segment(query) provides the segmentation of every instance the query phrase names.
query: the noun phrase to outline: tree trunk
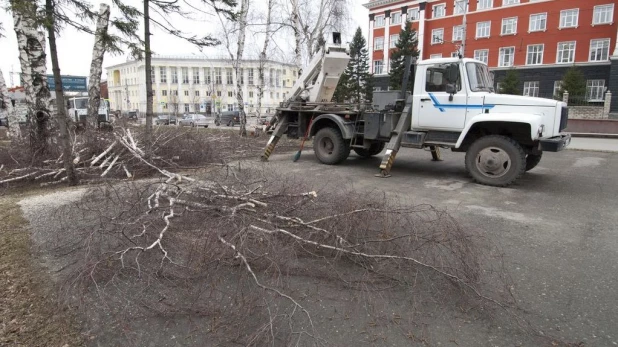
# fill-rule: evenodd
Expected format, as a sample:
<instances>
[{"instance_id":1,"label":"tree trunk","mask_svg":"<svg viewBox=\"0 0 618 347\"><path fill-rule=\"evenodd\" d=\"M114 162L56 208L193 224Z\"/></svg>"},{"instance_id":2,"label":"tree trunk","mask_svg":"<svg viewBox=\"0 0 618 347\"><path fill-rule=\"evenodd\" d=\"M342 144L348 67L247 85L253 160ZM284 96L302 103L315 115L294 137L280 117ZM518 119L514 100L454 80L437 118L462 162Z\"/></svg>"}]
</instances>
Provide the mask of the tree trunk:
<instances>
[{"instance_id":1,"label":"tree trunk","mask_svg":"<svg viewBox=\"0 0 618 347\"><path fill-rule=\"evenodd\" d=\"M144 37L145 59L145 67L146 99L146 124L144 132L145 150L147 159L152 153L152 143L153 121L153 98L152 85L151 70L152 68L151 63L152 53L150 47L150 27L149 4L149 0L144 0Z\"/></svg>"},{"instance_id":2,"label":"tree trunk","mask_svg":"<svg viewBox=\"0 0 618 347\"><path fill-rule=\"evenodd\" d=\"M274 0L268 0L268 7L267 12L266 23L265 38L263 48L260 57L258 69L257 104L257 116L258 122L261 118L262 99L264 94L264 66L266 62L267 53L270 39L270 35L272 20L272 11L274 4Z\"/></svg>"},{"instance_id":3,"label":"tree trunk","mask_svg":"<svg viewBox=\"0 0 618 347\"><path fill-rule=\"evenodd\" d=\"M49 119L48 107L49 93L47 86L45 74L45 46L44 37L42 42L40 33L36 31L36 24L34 18L36 11L36 4L33 2L24 2L15 7L15 2L12 0L14 25L15 30L18 41L19 57L22 72L21 77L25 91L28 110L27 116L29 125L29 139L32 152L43 152L47 150L47 139L48 135L47 123Z\"/></svg>"},{"instance_id":4,"label":"tree trunk","mask_svg":"<svg viewBox=\"0 0 618 347\"><path fill-rule=\"evenodd\" d=\"M102 71L102 67L106 46L104 41L107 33L110 14L110 8L108 4L100 4L99 16L97 21L96 30L94 38L95 39L93 48L89 79L88 94L89 98L87 123L89 124L96 125L98 120L98 110L100 106L101 91L100 86Z\"/></svg>"},{"instance_id":5,"label":"tree trunk","mask_svg":"<svg viewBox=\"0 0 618 347\"><path fill-rule=\"evenodd\" d=\"M62 152L64 168L67 176L68 185L78 185L78 179L74 167L72 149L69 132L69 122L63 90L61 75L58 58L55 33L54 9L54 5L51 0L46 0L46 23L48 34L53 73L55 82L56 106L57 111L56 118L58 123L60 144Z\"/></svg>"},{"instance_id":6,"label":"tree trunk","mask_svg":"<svg viewBox=\"0 0 618 347\"><path fill-rule=\"evenodd\" d=\"M249 7L249 0L242 0L241 4L240 15L238 21L239 29L237 49L235 64L236 80L236 94L238 105L240 118L240 136L247 136L246 124L247 122L246 114L244 110L244 104L242 92L242 88L240 68L244 51L245 41L245 34L247 23L247 18Z\"/></svg>"},{"instance_id":7,"label":"tree trunk","mask_svg":"<svg viewBox=\"0 0 618 347\"><path fill-rule=\"evenodd\" d=\"M0 104L4 104L5 109L7 113L7 119L8 123L9 135L12 140L18 140L21 136L21 132L20 128L19 121L16 114L10 97L9 96L7 87L1 69L0 70Z\"/></svg>"},{"instance_id":8,"label":"tree trunk","mask_svg":"<svg viewBox=\"0 0 618 347\"><path fill-rule=\"evenodd\" d=\"M294 35L295 42L294 51L294 60L295 64L298 69L302 68L302 47L301 49L302 41L302 28L300 20L300 5L298 0L291 0L292 12L292 24Z\"/></svg>"}]
</instances>

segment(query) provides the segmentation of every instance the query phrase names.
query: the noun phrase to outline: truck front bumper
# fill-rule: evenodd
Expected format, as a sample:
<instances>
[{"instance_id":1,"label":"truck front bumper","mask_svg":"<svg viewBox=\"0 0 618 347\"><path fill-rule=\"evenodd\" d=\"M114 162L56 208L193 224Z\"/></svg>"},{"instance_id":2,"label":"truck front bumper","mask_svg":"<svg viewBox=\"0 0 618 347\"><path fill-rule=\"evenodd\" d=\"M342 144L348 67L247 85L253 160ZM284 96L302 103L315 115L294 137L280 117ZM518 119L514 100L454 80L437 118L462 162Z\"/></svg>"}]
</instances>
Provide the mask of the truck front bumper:
<instances>
[{"instance_id":1,"label":"truck front bumper","mask_svg":"<svg viewBox=\"0 0 618 347\"><path fill-rule=\"evenodd\" d=\"M542 139L539 142L539 148L541 151L556 152L560 151L566 148L570 144L571 140L571 134L561 134L561 135L554 137Z\"/></svg>"}]
</instances>

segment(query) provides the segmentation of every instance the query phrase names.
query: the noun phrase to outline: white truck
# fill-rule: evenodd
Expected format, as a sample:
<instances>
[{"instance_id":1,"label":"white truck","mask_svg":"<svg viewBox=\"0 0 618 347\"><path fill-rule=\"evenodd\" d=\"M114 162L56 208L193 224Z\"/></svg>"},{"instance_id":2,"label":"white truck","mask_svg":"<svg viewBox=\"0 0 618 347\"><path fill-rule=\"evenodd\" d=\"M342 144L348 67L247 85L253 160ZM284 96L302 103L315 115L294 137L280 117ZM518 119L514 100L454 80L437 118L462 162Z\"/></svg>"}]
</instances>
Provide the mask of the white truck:
<instances>
[{"instance_id":1,"label":"white truck","mask_svg":"<svg viewBox=\"0 0 618 347\"><path fill-rule=\"evenodd\" d=\"M531 97L496 94L493 89L493 79L484 62L466 58L445 58L424 60L412 65L413 90L410 96L405 91L392 99L392 105L382 108L356 104L343 105L325 102L330 101L339 78L349 59L346 50L338 47L326 47L301 76L294 87L291 98L276 110L277 125L262 156L262 160L267 160L282 134L295 139L306 134L313 139L314 154L321 163L332 165L343 162L353 149L359 156L371 156L379 154L386 148L378 176L388 178L397 153L402 147L430 150L434 160L441 160L440 148L449 148L455 152L466 152L465 165L468 172L478 183L493 186L507 186L538 164L544 151L557 152L569 145L571 136L562 132L567 126L568 110L566 104L560 101Z\"/></svg>"},{"instance_id":2,"label":"white truck","mask_svg":"<svg viewBox=\"0 0 618 347\"><path fill-rule=\"evenodd\" d=\"M87 97L74 97L67 100L67 104L68 114L71 119L77 124L85 122L87 117L89 98ZM98 113L97 122L97 126L99 126L103 123L110 123L110 109L108 100L101 98Z\"/></svg>"}]
</instances>

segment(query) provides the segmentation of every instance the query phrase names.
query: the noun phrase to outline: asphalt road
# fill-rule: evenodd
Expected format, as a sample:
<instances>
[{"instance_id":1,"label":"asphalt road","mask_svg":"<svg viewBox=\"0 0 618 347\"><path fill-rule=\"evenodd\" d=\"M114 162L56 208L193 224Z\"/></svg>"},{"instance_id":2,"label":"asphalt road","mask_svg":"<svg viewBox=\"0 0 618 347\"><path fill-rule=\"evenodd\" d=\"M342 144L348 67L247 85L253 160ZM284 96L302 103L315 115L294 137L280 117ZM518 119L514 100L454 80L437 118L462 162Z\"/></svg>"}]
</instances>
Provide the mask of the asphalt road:
<instances>
[{"instance_id":1,"label":"asphalt road","mask_svg":"<svg viewBox=\"0 0 618 347\"><path fill-rule=\"evenodd\" d=\"M369 194L382 194L414 204L426 203L448 210L464 227L478 229L505 252L506 267L515 282L515 293L525 311L525 315L542 334L551 335L570 342L583 342L587 346L618 346L618 231L618 182L615 178L618 171L618 153L579 151L574 150L557 153L545 153L541 164L508 188L487 187L473 183L464 170L464 154L443 151L444 162L431 162L430 152L408 149L402 150L398 155L390 179L375 178L381 157L363 159L352 154L346 162L337 166L328 166L318 163L311 150L306 149L298 162L293 163L290 154L273 155L267 166L289 174L303 177L307 183L316 186L350 187L355 190ZM508 346L526 346L531 344L491 323L456 326L446 335L436 327L428 327L430 333L448 345L452 335L456 336L459 345Z\"/></svg>"}]
</instances>

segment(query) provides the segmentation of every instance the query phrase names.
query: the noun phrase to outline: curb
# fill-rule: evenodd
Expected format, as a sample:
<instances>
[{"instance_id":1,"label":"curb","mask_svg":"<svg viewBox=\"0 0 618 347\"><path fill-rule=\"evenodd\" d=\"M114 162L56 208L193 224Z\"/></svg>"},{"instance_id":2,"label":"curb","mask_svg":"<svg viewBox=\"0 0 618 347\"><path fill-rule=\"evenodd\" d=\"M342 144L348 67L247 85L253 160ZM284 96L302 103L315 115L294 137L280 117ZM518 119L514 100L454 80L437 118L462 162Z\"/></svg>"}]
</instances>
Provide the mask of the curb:
<instances>
[{"instance_id":1,"label":"curb","mask_svg":"<svg viewBox=\"0 0 618 347\"><path fill-rule=\"evenodd\" d=\"M570 133L572 137L594 138L614 139L618 139L618 134L614 134L596 133Z\"/></svg>"}]
</instances>

